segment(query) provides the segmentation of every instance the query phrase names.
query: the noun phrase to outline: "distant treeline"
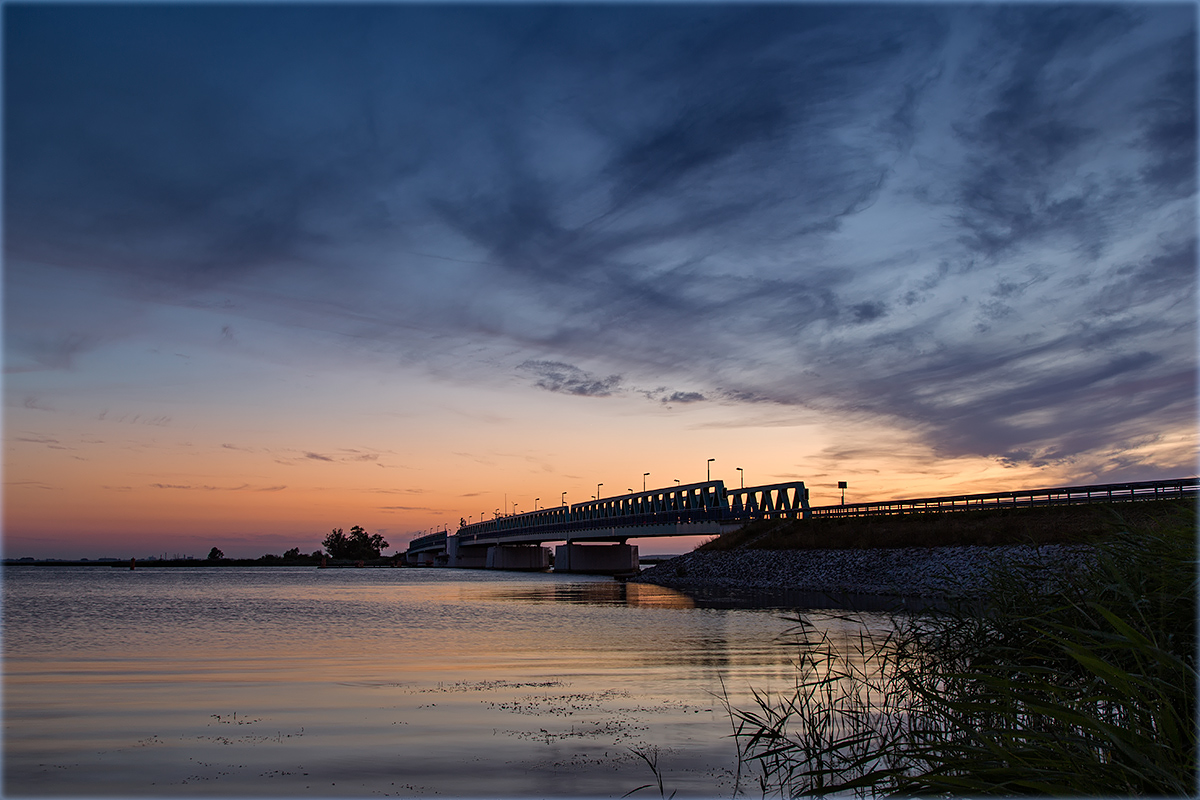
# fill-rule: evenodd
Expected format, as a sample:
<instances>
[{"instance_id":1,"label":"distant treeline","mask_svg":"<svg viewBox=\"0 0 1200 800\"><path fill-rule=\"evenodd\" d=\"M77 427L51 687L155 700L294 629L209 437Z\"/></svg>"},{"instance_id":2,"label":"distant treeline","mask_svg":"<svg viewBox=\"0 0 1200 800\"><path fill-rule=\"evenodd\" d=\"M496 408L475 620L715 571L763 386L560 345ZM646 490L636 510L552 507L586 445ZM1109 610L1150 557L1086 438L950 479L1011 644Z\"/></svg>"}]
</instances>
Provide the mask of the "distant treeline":
<instances>
[{"instance_id":1,"label":"distant treeline","mask_svg":"<svg viewBox=\"0 0 1200 800\"><path fill-rule=\"evenodd\" d=\"M355 525L347 536L340 528L334 528L322 543L325 549L303 555L298 547L285 551L283 555L265 554L257 558L239 559L227 558L221 549L213 546L205 559L188 558L116 559L108 558L95 560L83 559L76 560L23 558L19 559L5 559L2 563L6 566L88 566L151 567L265 566L399 566L403 561L403 553L386 558L381 552L390 546L381 534L368 534L363 527Z\"/></svg>"},{"instance_id":2,"label":"distant treeline","mask_svg":"<svg viewBox=\"0 0 1200 800\"><path fill-rule=\"evenodd\" d=\"M226 567L263 567L314 566L338 567L371 566L404 566L403 554L375 559L333 559L318 551L312 554L289 557L267 554L257 558L238 559L224 558L212 560L192 558L166 559L76 560L54 559L3 559L2 566L34 566L59 567L72 566L129 568L133 564L136 569L166 567L197 568Z\"/></svg>"}]
</instances>

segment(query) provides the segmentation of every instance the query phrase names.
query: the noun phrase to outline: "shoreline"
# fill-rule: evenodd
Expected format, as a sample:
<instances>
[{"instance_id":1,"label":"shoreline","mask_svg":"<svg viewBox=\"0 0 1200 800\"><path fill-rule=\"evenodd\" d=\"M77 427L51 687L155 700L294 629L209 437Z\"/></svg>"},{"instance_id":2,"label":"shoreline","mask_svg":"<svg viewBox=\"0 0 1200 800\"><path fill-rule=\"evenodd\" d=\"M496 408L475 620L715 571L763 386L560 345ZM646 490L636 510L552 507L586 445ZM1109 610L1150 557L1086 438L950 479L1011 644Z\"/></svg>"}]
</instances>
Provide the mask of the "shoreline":
<instances>
[{"instance_id":1,"label":"shoreline","mask_svg":"<svg viewBox=\"0 0 1200 800\"><path fill-rule=\"evenodd\" d=\"M797 550L742 549L723 551L693 551L650 568L627 580L661 586L705 599L720 597L731 600L768 597L791 598L802 602L782 604L819 607L811 604L826 601L834 607L862 610L912 609L945 607L958 602L981 601L988 593L993 571L1009 565L1034 565L1041 580L1049 583L1087 562L1095 549L1087 545L1000 545L992 546L963 546Z\"/></svg>"}]
</instances>

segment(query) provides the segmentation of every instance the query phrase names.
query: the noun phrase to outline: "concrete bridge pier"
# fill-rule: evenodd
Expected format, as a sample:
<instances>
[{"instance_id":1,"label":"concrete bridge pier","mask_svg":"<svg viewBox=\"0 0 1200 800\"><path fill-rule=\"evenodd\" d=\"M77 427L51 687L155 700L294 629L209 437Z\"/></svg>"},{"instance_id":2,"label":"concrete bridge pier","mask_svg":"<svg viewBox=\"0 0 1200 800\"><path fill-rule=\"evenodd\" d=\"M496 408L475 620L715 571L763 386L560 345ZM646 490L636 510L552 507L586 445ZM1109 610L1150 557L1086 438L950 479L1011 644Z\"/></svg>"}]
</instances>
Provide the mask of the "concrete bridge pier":
<instances>
[{"instance_id":1,"label":"concrete bridge pier","mask_svg":"<svg viewBox=\"0 0 1200 800\"><path fill-rule=\"evenodd\" d=\"M527 570L534 571L550 569L550 553L549 548L535 545L499 545L488 547L485 566L489 569L518 570Z\"/></svg>"},{"instance_id":2,"label":"concrete bridge pier","mask_svg":"<svg viewBox=\"0 0 1200 800\"><path fill-rule=\"evenodd\" d=\"M556 546L554 572L563 572L601 574L623 574L636 573L638 569L638 547L626 544L580 544L568 542L564 545Z\"/></svg>"},{"instance_id":3,"label":"concrete bridge pier","mask_svg":"<svg viewBox=\"0 0 1200 800\"><path fill-rule=\"evenodd\" d=\"M449 537L446 542L447 560L447 566L455 568L471 568L482 569L488 567L488 553L491 548L481 547L460 546L457 537Z\"/></svg>"}]
</instances>

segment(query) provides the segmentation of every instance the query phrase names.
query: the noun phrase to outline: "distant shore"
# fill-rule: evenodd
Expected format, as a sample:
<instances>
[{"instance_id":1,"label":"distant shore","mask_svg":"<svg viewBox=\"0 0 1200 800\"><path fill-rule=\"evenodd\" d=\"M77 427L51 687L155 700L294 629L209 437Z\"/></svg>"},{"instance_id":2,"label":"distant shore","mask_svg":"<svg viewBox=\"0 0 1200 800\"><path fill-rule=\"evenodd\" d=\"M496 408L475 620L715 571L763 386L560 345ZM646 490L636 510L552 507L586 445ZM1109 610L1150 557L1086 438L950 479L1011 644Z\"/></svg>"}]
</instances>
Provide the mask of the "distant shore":
<instances>
[{"instance_id":1,"label":"distant shore","mask_svg":"<svg viewBox=\"0 0 1200 800\"><path fill-rule=\"evenodd\" d=\"M208 560L204 559L135 559L134 569L189 568L262 567L270 568L285 567L322 567L321 560L304 557L300 559L275 558L233 559ZM82 559L78 560L21 558L23 559L4 559L0 564L5 567L24 566L53 567L85 567L130 568L130 559ZM397 556L361 562L343 559L328 559L325 568L385 567L406 566L402 563L397 564Z\"/></svg>"}]
</instances>

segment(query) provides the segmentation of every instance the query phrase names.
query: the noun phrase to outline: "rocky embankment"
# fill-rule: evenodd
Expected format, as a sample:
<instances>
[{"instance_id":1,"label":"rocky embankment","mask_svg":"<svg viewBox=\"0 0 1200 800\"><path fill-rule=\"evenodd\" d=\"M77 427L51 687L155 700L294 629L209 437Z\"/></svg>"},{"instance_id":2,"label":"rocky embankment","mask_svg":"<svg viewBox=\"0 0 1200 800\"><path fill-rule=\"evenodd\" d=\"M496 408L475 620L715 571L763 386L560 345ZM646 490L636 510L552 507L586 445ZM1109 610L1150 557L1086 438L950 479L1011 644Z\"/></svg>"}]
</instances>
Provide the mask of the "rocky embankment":
<instances>
[{"instance_id":1,"label":"rocky embankment","mask_svg":"<svg viewBox=\"0 0 1200 800\"><path fill-rule=\"evenodd\" d=\"M694 551L654 566L631 580L659 585L691 594L751 595L756 593L785 591L835 595L866 595L950 600L982 597L987 591L993 569L1007 565L1034 565L1032 574L1044 585L1054 582L1054 575L1069 571L1086 560L1092 549L1081 545L1010 546L966 546L889 548L781 550L747 549L714 552Z\"/></svg>"}]
</instances>

